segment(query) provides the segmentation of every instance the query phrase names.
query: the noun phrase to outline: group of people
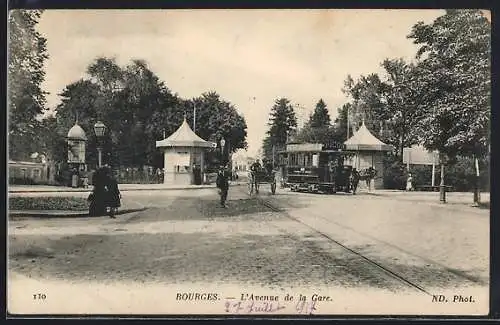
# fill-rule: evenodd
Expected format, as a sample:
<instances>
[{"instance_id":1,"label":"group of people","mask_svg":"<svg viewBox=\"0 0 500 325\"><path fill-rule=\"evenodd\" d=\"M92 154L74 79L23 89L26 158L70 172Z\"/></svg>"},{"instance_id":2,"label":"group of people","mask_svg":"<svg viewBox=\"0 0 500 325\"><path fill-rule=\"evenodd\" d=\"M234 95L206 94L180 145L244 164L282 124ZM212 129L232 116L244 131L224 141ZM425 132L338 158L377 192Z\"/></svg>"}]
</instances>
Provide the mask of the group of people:
<instances>
[{"instance_id":1,"label":"group of people","mask_svg":"<svg viewBox=\"0 0 500 325\"><path fill-rule=\"evenodd\" d=\"M89 216L98 216L109 215L109 217L114 218L118 208L121 206L121 195L118 186L118 184L109 165L96 170L92 178L93 186L93 190L88 198L89 204Z\"/></svg>"}]
</instances>

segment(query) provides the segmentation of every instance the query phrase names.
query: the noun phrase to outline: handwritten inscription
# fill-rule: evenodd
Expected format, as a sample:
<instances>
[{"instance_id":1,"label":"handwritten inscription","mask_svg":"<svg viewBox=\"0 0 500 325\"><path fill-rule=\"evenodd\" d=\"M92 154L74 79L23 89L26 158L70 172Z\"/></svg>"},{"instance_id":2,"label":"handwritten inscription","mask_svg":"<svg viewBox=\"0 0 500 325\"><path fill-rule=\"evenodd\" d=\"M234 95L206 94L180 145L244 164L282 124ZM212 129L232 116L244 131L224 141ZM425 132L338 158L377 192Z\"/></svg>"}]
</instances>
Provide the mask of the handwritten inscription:
<instances>
[{"instance_id":1,"label":"handwritten inscription","mask_svg":"<svg viewBox=\"0 0 500 325\"><path fill-rule=\"evenodd\" d=\"M312 315L313 313L318 311L318 306L319 302L333 302L332 297L318 294L314 294L309 297L305 295L299 294L297 297L289 294L283 296L271 295L258 295L251 293L243 293L237 298L241 298L238 301L236 297L227 298L224 305L226 313L237 314L262 314L282 312L293 314L305 314Z\"/></svg>"},{"instance_id":2,"label":"handwritten inscription","mask_svg":"<svg viewBox=\"0 0 500 325\"><path fill-rule=\"evenodd\" d=\"M234 303L226 302L225 307L225 311L228 313L274 313L278 311L286 308L286 306L282 305L278 302L257 302L252 300L250 301L239 301Z\"/></svg>"},{"instance_id":3,"label":"handwritten inscription","mask_svg":"<svg viewBox=\"0 0 500 325\"><path fill-rule=\"evenodd\" d=\"M315 310L316 312L316 308L317 302L315 301L300 301L296 304L295 308L296 312L300 314L307 314L312 315Z\"/></svg>"}]
</instances>

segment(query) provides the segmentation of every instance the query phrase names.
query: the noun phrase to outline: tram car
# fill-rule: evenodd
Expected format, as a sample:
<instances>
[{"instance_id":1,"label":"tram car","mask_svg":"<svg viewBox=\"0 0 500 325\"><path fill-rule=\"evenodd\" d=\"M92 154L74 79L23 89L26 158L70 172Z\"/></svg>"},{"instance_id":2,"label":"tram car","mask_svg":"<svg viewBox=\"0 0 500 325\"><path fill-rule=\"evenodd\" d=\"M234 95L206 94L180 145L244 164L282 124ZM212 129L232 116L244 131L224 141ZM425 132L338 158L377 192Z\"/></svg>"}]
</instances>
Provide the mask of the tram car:
<instances>
[{"instance_id":1,"label":"tram car","mask_svg":"<svg viewBox=\"0 0 500 325\"><path fill-rule=\"evenodd\" d=\"M352 166L343 164L347 157L352 156L354 153L343 150L343 146L336 144L304 143L298 143L296 144L287 144L286 151L280 152L280 160L282 167L284 185L294 191L305 191L315 193L327 193L346 192L348 193L352 191Z\"/></svg>"}]
</instances>

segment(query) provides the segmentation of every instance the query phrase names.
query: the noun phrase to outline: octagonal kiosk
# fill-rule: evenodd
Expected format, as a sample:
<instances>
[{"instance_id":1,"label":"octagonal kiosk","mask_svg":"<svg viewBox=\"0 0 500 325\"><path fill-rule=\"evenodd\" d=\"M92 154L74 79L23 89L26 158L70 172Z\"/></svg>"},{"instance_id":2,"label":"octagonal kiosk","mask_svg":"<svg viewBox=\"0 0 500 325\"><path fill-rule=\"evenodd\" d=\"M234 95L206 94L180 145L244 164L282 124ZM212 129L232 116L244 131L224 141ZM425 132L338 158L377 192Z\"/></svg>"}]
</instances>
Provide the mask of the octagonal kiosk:
<instances>
[{"instance_id":1,"label":"octagonal kiosk","mask_svg":"<svg viewBox=\"0 0 500 325\"><path fill-rule=\"evenodd\" d=\"M170 136L160 141L156 141L156 147L164 150L164 184L175 185L182 185L199 184L203 182L203 174L205 162L205 151L210 149L216 147L215 143L204 140L194 133L184 117L184 119L180 127Z\"/></svg>"},{"instance_id":2,"label":"octagonal kiosk","mask_svg":"<svg viewBox=\"0 0 500 325\"><path fill-rule=\"evenodd\" d=\"M389 152L394 150L393 146L385 144L373 135L368 129L363 121L361 127L356 131L354 133L352 137L345 141L345 149L353 152L356 154L344 163L351 165L359 171L367 168L372 167L377 171L377 175L373 181L372 188L379 189L383 188L384 170L383 160L384 152ZM360 182L361 187L364 182Z\"/></svg>"}]
</instances>

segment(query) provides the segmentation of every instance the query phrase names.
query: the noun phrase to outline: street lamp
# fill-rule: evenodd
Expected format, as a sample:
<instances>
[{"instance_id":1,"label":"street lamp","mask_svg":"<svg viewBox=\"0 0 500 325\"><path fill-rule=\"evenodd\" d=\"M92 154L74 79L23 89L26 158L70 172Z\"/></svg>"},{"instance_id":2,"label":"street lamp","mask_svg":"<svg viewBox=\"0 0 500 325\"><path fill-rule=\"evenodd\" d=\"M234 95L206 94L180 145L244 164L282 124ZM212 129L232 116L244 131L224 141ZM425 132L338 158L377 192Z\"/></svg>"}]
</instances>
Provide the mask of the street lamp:
<instances>
[{"instance_id":1,"label":"street lamp","mask_svg":"<svg viewBox=\"0 0 500 325\"><path fill-rule=\"evenodd\" d=\"M98 163L99 169L102 165L102 140L104 136L106 130L106 126L100 121L98 121L94 126L94 131L96 135L97 141L98 159Z\"/></svg>"},{"instance_id":2,"label":"street lamp","mask_svg":"<svg viewBox=\"0 0 500 325\"><path fill-rule=\"evenodd\" d=\"M224 138L221 138L220 142L221 152L221 161L222 163L225 157L224 153L224 149L226 142Z\"/></svg>"}]
</instances>

